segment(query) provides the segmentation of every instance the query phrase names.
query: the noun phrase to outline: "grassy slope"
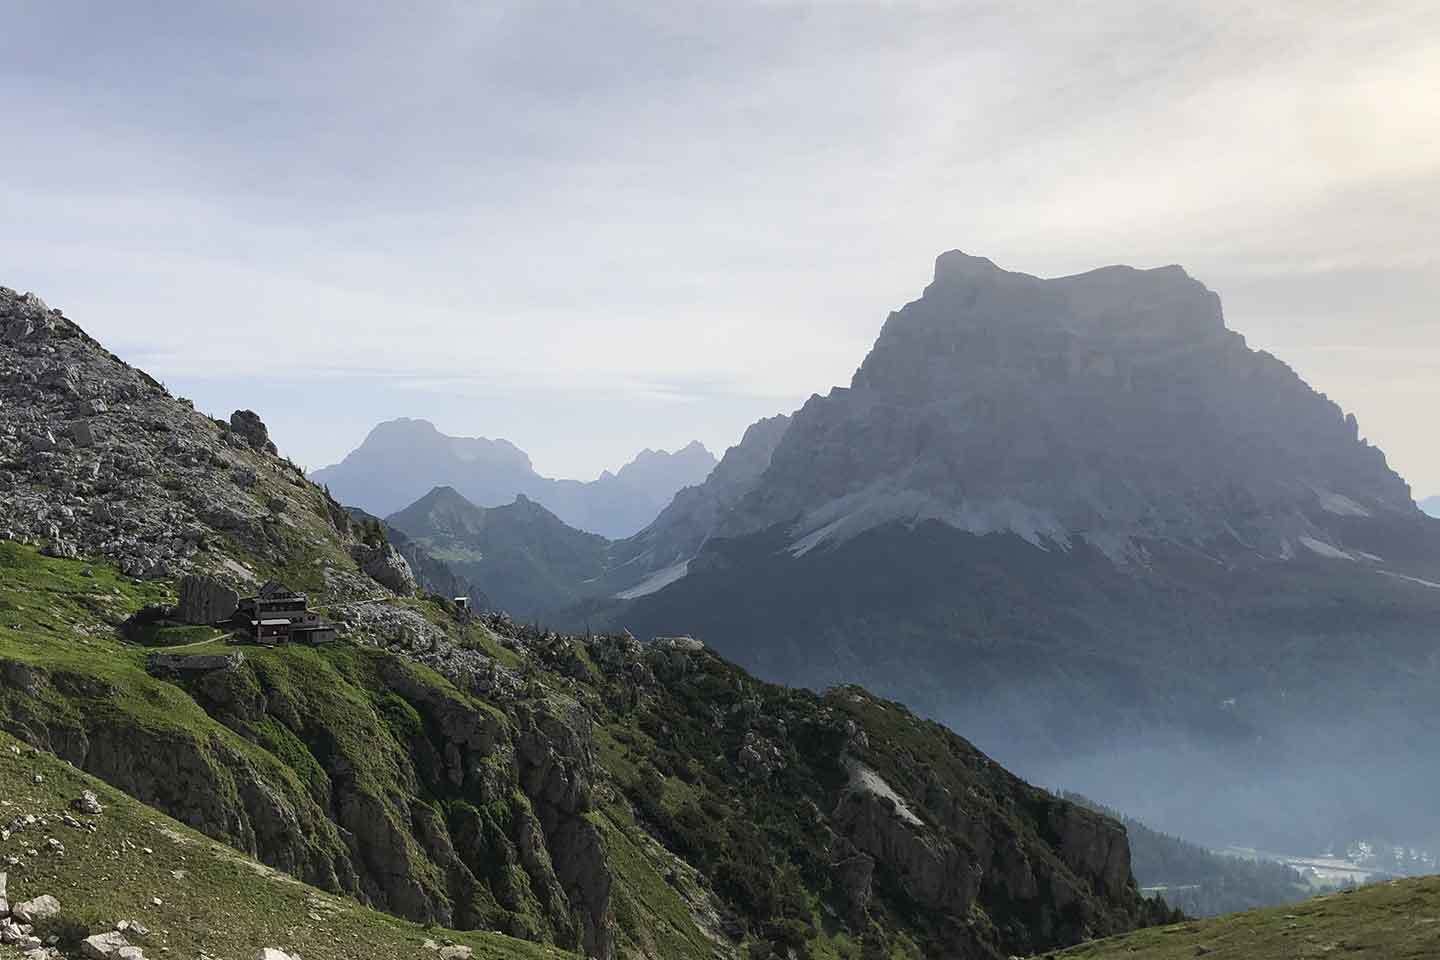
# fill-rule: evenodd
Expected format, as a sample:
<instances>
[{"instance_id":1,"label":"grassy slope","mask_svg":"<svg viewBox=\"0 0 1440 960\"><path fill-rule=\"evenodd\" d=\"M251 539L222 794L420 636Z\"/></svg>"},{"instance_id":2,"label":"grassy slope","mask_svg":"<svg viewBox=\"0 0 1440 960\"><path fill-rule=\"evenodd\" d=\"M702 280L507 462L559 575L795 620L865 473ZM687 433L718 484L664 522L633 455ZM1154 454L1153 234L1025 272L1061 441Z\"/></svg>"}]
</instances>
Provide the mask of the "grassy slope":
<instances>
[{"instance_id":1,"label":"grassy slope","mask_svg":"<svg viewBox=\"0 0 1440 960\"><path fill-rule=\"evenodd\" d=\"M1189 960L1200 955L1215 960L1289 960L1338 956L1395 960L1430 960L1440 955L1440 876L1391 882L1314 898L1302 903L1147 930L1082 945L1047 957L1056 960Z\"/></svg>"},{"instance_id":2,"label":"grassy slope","mask_svg":"<svg viewBox=\"0 0 1440 960\"><path fill-rule=\"evenodd\" d=\"M514 960L571 956L560 951L493 934L426 929L365 908L348 899L329 895L246 858L46 754L29 750L5 733L0 735L0 822L28 813L50 818L49 825L29 827L0 844L0 856L18 856L26 865L8 867L11 902L47 893L60 899L63 914L40 932L59 935L65 947L122 919L138 920L152 931L143 942L148 954L194 956L202 951L219 960L250 958L263 946L279 946L313 960L383 957L434 957L422 944L428 938L471 945L479 957ZM106 812L81 819L97 825L94 833L57 822L72 800L87 788L98 793ZM31 856L26 850L43 844L48 836L64 844L65 856Z\"/></svg>"},{"instance_id":3,"label":"grassy slope","mask_svg":"<svg viewBox=\"0 0 1440 960\"><path fill-rule=\"evenodd\" d=\"M18 709L54 716L104 712L118 724L143 728L167 743L197 744L208 753L210 744L220 742L246 756L273 783L288 782L290 795L327 793L329 783L308 748L276 724L250 741L210 716L182 687L150 676L143 667L150 649L121 640L113 627L142 605L173 600L166 586L122 577L108 564L47 558L28 547L0 541L0 660L32 665L75 680L72 689L95 691L93 696L42 702L0 683L0 714ZM368 678L374 664L392 659L378 650L339 644L322 649L246 647L247 666L236 679L258 678L323 719L325 730L356 763L361 780L372 777L382 781L371 785L382 797L403 786L392 781L399 768L382 705L366 694L381 689ZM630 950L666 957L709 957L713 947L662 878L672 859L658 852L624 807L607 809L599 825L616 856L618 920ZM469 702L477 710L494 710L487 703L460 695L447 681L420 665L401 662L403 670L422 675L428 685ZM466 640L512 667L517 658L480 627ZM217 642L186 646L185 654L225 653L232 649ZM416 599L404 604L423 614L429 602ZM87 890L76 900L89 904L95 893ZM0 807L0 820L8 820L8 808Z\"/></svg>"}]
</instances>

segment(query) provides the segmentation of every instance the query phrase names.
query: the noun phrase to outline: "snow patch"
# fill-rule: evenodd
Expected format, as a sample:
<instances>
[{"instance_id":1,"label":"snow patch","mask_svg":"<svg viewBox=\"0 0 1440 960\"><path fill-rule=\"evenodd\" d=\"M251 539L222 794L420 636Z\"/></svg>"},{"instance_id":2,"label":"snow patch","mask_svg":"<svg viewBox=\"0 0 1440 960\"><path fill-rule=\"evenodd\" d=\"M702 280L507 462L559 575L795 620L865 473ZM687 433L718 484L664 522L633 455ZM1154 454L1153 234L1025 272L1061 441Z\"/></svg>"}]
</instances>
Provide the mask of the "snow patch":
<instances>
[{"instance_id":1,"label":"snow patch","mask_svg":"<svg viewBox=\"0 0 1440 960\"><path fill-rule=\"evenodd\" d=\"M688 571L689 559L655 572L635 586L614 595L615 599L630 600L652 594L681 579L687 575Z\"/></svg>"},{"instance_id":2,"label":"snow patch","mask_svg":"<svg viewBox=\"0 0 1440 960\"><path fill-rule=\"evenodd\" d=\"M846 763L850 776L848 790L884 797L893 803L895 814L902 820L914 826L923 826L923 822L910 808L903 797L896 792L876 771L857 760L849 759Z\"/></svg>"},{"instance_id":3,"label":"snow patch","mask_svg":"<svg viewBox=\"0 0 1440 960\"><path fill-rule=\"evenodd\" d=\"M1403 580L1436 589L1440 589L1440 583L1423 579L1387 571L1378 571L1387 576L1398 579Z\"/></svg>"},{"instance_id":4,"label":"snow patch","mask_svg":"<svg viewBox=\"0 0 1440 960\"><path fill-rule=\"evenodd\" d=\"M1340 516L1370 517L1371 513L1357 502L1340 494L1321 490L1316 490L1317 495L1321 509L1329 513Z\"/></svg>"},{"instance_id":5,"label":"snow patch","mask_svg":"<svg viewBox=\"0 0 1440 960\"><path fill-rule=\"evenodd\" d=\"M1317 555L1332 559L1355 560L1350 554L1332 545L1308 536L1300 536L1300 543Z\"/></svg>"},{"instance_id":6,"label":"snow patch","mask_svg":"<svg viewBox=\"0 0 1440 960\"><path fill-rule=\"evenodd\" d=\"M1040 549L1048 549L1057 545L1068 550L1071 544L1071 535L1050 512L1032 507L1020 501L1008 498L950 503L919 491L893 488L883 481L829 502L809 513L791 529L796 538L786 549L795 557L801 557L823 543L837 546L865 532L885 524L898 521L913 525L932 520L971 534L1013 533Z\"/></svg>"}]
</instances>

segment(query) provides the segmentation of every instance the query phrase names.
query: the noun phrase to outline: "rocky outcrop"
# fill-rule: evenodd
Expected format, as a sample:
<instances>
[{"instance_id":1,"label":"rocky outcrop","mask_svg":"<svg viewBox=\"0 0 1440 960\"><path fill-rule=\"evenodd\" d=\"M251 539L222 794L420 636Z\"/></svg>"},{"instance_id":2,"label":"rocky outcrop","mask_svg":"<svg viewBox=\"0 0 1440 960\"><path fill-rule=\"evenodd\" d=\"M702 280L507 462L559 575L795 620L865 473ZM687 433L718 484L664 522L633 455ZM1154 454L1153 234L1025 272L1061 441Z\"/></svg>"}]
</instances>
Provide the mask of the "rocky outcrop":
<instances>
[{"instance_id":1,"label":"rocky outcrop","mask_svg":"<svg viewBox=\"0 0 1440 960\"><path fill-rule=\"evenodd\" d=\"M236 551L264 561L288 560L299 542L352 538L345 515L294 466L275 457L263 423L252 411L237 411L229 423L209 419L142 372L125 365L64 316L35 297L0 287L0 458L0 538L36 544L50 556L108 558L128 576L165 579L192 572L220 573L226 558L218 548L228 541ZM224 577L234 579L237 570L224 568Z\"/></svg>"},{"instance_id":2,"label":"rocky outcrop","mask_svg":"<svg viewBox=\"0 0 1440 960\"><path fill-rule=\"evenodd\" d=\"M198 625L209 625L229 620L236 612L240 598L238 593L214 577L191 574L181 578L179 584L179 602L176 609L176 617L184 623Z\"/></svg>"},{"instance_id":3,"label":"rocky outcrop","mask_svg":"<svg viewBox=\"0 0 1440 960\"><path fill-rule=\"evenodd\" d=\"M4 728L24 741L46 750L198 830L325 890L356 892L357 878L339 833L311 799L288 793L276 770L263 771L241 743L218 732L210 737L173 738L130 724L105 704L121 694L75 673L59 673L10 661L0 661L0 674L17 681L13 689L26 695L0 704ZM72 715L50 715L42 705L60 700L85 708Z\"/></svg>"},{"instance_id":4,"label":"rocky outcrop","mask_svg":"<svg viewBox=\"0 0 1440 960\"><path fill-rule=\"evenodd\" d=\"M861 851L893 873L909 896L927 907L955 916L967 916L979 892L983 869L971 853L937 837L895 800L892 792L861 787L845 790L833 815L841 833Z\"/></svg>"},{"instance_id":5,"label":"rocky outcrop","mask_svg":"<svg viewBox=\"0 0 1440 960\"><path fill-rule=\"evenodd\" d=\"M250 410L236 410L231 415L229 422L230 429L255 451L276 455L276 447L269 437L268 429L257 413Z\"/></svg>"},{"instance_id":6,"label":"rocky outcrop","mask_svg":"<svg viewBox=\"0 0 1440 960\"><path fill-rule=\"evenodd\" d=\"M468 608L473 611L489 611L492 607L492 600L477 584L459 574L447 563L438 559L422 544L410 538L407 534L358 508L351 507L347 511L359 521L374 523L383 529L385 538L407 561L415 578L418 590L449 599L467 597Z\"/></svg>"},{"instance_id":7,"label":"rocky outcrop","mask_svg":"<svg viewBox=\"0 0 1440 960\"><path fill-rule=\"evenodd\" d=\"M411 596L417 588L416 579L405 557L386 541L377 545L357 544L351 547L350 553L364 573L394 593Z\"/></svg>"}]
</instances>

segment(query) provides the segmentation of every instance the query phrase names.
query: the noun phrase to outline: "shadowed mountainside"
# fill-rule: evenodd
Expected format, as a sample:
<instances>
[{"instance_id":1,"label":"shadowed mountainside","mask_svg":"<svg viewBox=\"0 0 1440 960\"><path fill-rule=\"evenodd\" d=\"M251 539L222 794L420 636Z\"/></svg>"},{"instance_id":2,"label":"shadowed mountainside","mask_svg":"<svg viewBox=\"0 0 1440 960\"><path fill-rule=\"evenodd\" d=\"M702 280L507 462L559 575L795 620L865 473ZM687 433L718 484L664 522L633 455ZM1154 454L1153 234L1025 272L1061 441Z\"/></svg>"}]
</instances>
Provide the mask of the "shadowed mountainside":
<instances>
[{"instance_id":1,"label":"shadowed mountainside","mask_svg":"<svg viewBox=\"0 0 1440 960\"><path fill-rule=\"evenodd\" d=\"M1423 799L1440 786L1427 768L1418 769L1405 745L1440 728L1433 648L1440 616L1440 524L1421 513L1381 452L1360 437L1356 419L1225 325L1217 296L1176 266L1144 271L1119 266L1047 281L955 251L941 256L923 297L891 315L850 386L813 398L792 417L760 474L709 530L698 552L634 602L591 602L583 615L647 634L691 630L764 677L814 686L857 680L969 732L988 749L1043 782L1067 782L1173 832L1223 843L1240 836L1305 848L1348 834L1423 845L1440 836L1440 823Z\"/></svg>"}]
</instances>

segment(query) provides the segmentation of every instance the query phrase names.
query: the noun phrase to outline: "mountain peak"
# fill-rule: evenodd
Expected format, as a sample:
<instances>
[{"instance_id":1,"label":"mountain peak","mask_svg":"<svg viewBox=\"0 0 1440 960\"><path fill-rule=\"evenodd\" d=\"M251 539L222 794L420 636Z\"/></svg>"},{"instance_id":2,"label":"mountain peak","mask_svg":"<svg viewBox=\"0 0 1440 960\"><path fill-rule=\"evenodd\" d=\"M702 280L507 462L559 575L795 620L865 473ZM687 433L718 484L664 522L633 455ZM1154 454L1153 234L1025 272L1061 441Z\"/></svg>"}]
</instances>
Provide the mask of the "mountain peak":
<instances>
[{"instance_id":1,"label":"mountain peak","mask_svg":"<svg viewBox=\"0 0 1440 960\"><path fill-rule=\"evenodd\" d=\"M988 258L968 254L958 249L954 249L940 254L935 261L934 279L938 283L959 280L973 280L979 278L988 278L1009 273L1001 268Z\"/></svg>"},{"instance_id":2,"label":"mountain peak","mask_svg":"<svg viewBox=\"0 0 1440 960\"><path fill-rule=\"evenodd\" d=\"M647 449L619 471L604 473L591 483L548 478L537 473L528 454L507 440L447 435L427 419L401 417L376 424L360 445L337 464L312 471L310 479L325 484L340 501L382 517L409 507L439 485L451 488L475 506L488 508L511 504L522 493L576 528L615 537L631 535L653 520L680 489L702 481L716 463L705 447L694 442L673 453Z\"/></svg>"},{"instance_id":3,"label":"mountain peak","mask_svg":"<svg viewBox=\"0 0 1440 960\"><path fill-rule=\"evenodd\" d=\"M1116 553L1157 532L1191 544L1234 535L1243 522L1247 543L1267 556L1285 556L1303 542L1336 543L1306 513L1344 499L1374 513L1409 508L1408 490L1376 451L1358 442L1353 421L1277 359L1247 347L1242 336L1226 329L1218 296L1175 264L1149 270L1117 265L1051 279L1003 270L988 259L953 250L937 258L936 278L919 299L891 314L848 389L810 400L775 452L764 491L750 497L723 525L728 536L786 521L822 539L851 535L897 519L934 518L977 533L1008 530L1034 542L1067 543L1080 534ZM1231 516L1238 495L1246 504L1242 519Z\"/></svg>"}]
</instances>

